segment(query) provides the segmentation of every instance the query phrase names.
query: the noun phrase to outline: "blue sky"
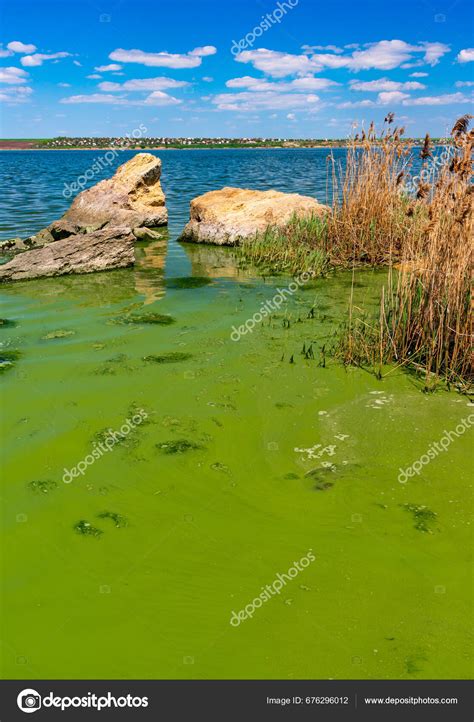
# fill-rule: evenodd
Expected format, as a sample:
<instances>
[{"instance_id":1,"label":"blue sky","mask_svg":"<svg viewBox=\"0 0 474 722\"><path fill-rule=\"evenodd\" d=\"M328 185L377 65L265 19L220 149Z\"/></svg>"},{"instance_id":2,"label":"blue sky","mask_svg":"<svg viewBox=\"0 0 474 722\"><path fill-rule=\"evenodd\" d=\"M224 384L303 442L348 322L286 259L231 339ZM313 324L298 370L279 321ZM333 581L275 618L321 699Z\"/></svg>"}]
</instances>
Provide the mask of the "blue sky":
<instances>
[{"instance_id":1,"label":"blue sky","mask_svg":"<svg viewBox=\"0 0 474 722\"><path fill-rule=\"evenodd\" d=\"M387 112L393 110L408 135L444 135L456 117L472 110L471 98L474 86L473 11L470 0L394 2L324 2L312 0L172 0L2 0L0 63L1 137L47 137L59 135L125 135L144 125L151 136L302 137L338 138L347 136L354 121L382 121Z\"/></svg>"}]
</instances>

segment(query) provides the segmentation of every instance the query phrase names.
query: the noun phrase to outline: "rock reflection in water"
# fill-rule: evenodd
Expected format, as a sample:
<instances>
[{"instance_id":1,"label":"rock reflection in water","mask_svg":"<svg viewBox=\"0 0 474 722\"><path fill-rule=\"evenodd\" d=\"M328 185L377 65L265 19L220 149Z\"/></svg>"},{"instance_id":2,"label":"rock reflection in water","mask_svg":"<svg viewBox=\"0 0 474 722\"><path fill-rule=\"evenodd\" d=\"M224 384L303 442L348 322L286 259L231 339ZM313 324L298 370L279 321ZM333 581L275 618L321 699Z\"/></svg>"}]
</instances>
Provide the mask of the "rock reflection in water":
<instances>
[{"instance_id":1,"label":"rock reflection in water","mask_svg":"<svg viewBox=\"0 0 474 722\"><path fill-rule=\"evenodd\" d=\"M191 275L198 277L207 276L211 278L230 278L234 279L253 278L257 275L255 269L249 266L244 268L239 267L239 257L238 252L229 248L210 246L202 244L197 244L183 243L182 246L185 250L191 264Z\"/></svg>"},{"instance_id":2,"label":"rock reflection in water","mask_svg":"<svg viewBox=\"0 0 474 722\"><path fill-rule=\"evenodd\" d=\"M150 304L162 298L165 294L165 289L164 274L166 258L168 236L165 230L161 239L151 242L138 242L135 249L135 265L132 271L136 292L144 296L144 305Z\"/></svg>"}]
</instances>

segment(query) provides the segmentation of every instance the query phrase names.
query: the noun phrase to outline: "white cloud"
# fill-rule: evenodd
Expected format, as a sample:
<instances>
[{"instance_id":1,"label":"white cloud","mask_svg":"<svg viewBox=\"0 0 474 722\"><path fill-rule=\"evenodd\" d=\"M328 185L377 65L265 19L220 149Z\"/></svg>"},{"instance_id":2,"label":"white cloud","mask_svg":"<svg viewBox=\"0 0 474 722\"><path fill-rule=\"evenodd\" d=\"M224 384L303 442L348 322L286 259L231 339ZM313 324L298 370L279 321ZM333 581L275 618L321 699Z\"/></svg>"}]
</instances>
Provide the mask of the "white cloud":
<instances>
[{"instance_id":1,"label":"white cloud","mask_svg":"<svg viewBox=\"0 0 474 722\"><path fill-rule=\"evenodd\" d=\"M425 48L425 54L423 60L426 64L433 66L439 63L439 60L447 53L451 51L449 46L439 42L429 43L431 42L424 42L419 44Z\"/></svg>"},{"instance_id":2,"label":"white cloud","mask_svg":"<svg viewBox=\"0 0 474 722\"><path fill-rule=\"evenodd\" d=\"M462 63L470 62L474 61L474 48L468 48L466 49L462 49L459 53L456 58L457 62Z\"/></svg>"},{"instance_id":3,"label":"white cloud","mask_svg":"<svg viewBox=\"0 0 474 722\"><path fill-rule=\"evenodd\" d=\"M30 87L20 86L15 86L10 88L4 88L0 93L0 101L12 104L18 104L28 102L29 98L33 91Z\"/></svg>"},{"instance_id":4,"label":"white cloud","mask_svg":"<svg viewBox=\"0 0 474 722\"><path fill-rule=\"evenodd\" d=\"M390 91L388 92L380 92L378 96L378 103L383 105L396 104L400 104L404 100L410 98L409 94L397 91Z\"/></svg>"},{"instance_id":5,"label":"white cloud","mask_svg":"<svg viewBox=\"0 0 474 722\"><path fill-rule=\"evenodd\" d=\"M351 90L362 91L374 91L372 92L389 91L416 90L426 89L426 86L416 81L400 82L392 81L387 78L381 78L370 81L350 81L350 86Z\"/></svg>"},{"instance_id":6,"label":"white cloud","mask_svg":"<svg viewBox=\"0 0 474 722\"><path fill-rule=\"evenodd\" d=\"M87 95L77 95L71 96L61 99L60 103L69 104L92 103L119 104L124 104L124 99L118 96L113 95L109 95L98 93Z\"/></svg>"},{"instance_id":7,"label":"white cloud","mask_svg":"<svg viewBox=\"0 0 474 722\"><path fill-rule=\"evenodd\" d=\"M5 49L2 47L0 47L0 58L9 57L13 55L13 52L7 49Z\"/></svg>"},{"instance_id":8,"label":"white cloud","mask_svg":"<svg viewBox=\"0 0 474 722\"><path fill-rule=\"evenodd\" d=\"M288 113L286 117L290 120L296 120L296 115L293 113Z\"/></svg>"},{"instance_id":9,"label":"white cloud","mask_svg":"<svg viewBox=\"0 0 474 722\"><path fill-rule=\"evenodd\" d=\"M97 104L141 106L150 106L148 105L160 106L175 105L181 103L181 101L161 91L154 91L144 100L131 100L124 96L119 96L102 93L95 93L88 95L86 94L71 96L61 99L60 103L69 104Z\"/></svg>"},{"instance_id":10,"label":"white cloud","mask_svg":"<svg viewBox=\"0 0 474 722\"><path fill-rule=\"evenodd\" d=\"M94 69L99 72L108 72L119 71L123 68L122 67L121 65L115 63L111 63L111 64L99 66L95 67Z\"/></svg>"},{"instance_id":11,"label":"white cloud","mask_svg":"<svg viewBox=\"0 0 474 722\"><path fill-rule=\"evenodd\" d=\"M22 65L28 67L32 67L41 66L45 60L53 60L65 58L70 56L71 54L67 52L58 52L51 54L43 54L39 53L31 55L26 55L21 58L20 61Z\"/></svg>"},{"instance_id":12,"label":"white cloud","mask_svg":"<svg viewBox=\"0 0 474 722\"><path fill-rule=\"evenodd\" d=\"M244 88L258 90L267 88L270 84L267 80L254 78L250 76L245 76L237 78L231 79L226 82L226 86L230 88Z\"/></svg>"},{"instance_id":13,"label":"white cloud","mask_svg":"<svg viewBox=\"0 0 474 722\"><path fill-rule=\"evenodd\" d=\"M68 83L64 82L61 82L57 84L59 85L57 86L67 88L72 86Z\"/></svg>"},{"instance_id":14,"label":"white cloud","mask_svg":"<svg viewBox=\"0 0 474 722\"><path fill-rule=\"evenodd\" d=\"M75 60L72 60L73 64L77 66L82 67L82 65L79 61Z\"/></svg>"},{"instance_id":15,"label":"white cloud","mask_svg":"<svg viewBox=\"0 0 474 722\"><path fill-rule=\"evenodd\" d=\"M20 68L11 66L0 68L0 82L3 83L12 84L16 85L25 83L28 77L28 73Z\"/></svg>"},{"instance_id":16,"label":"white cloud","mask_svg":"<svg viewBox=\"0 0 474 722\"><path fill-rule=\"evenodd\" d=\"M390 91L388 92L380 92L376 102L370 100L366 100L354 102L346 102L338 104L337 107L341 109L347 108L402 105L405 106L433 106L468 103L471 100L460 92L452 94L445 94L437 96L424 96L417 98L413 98L408 94L397 91Z\"/></svg>"},{"instance_id":17,"label":"white cloud","mask_svg":"<svg viewBox=\"0 0 474 722\"><path fill-rule=\"evenodd\" d=\"M96 79L100 79L103 77L99 74L94 74L96 73L85 76L87 79L98 80Z\"/></svg>"},{"instance_id":18,"label":"white cloud","mask_svg":"<svg viewBox=\"0 0 474 722\"><path fill-rule=\"evenodd\" d=\"M353 71L372 69L389 70L400 66L414 60L415 64L425 64L436 65L441 57L449 51L449 46L438 42L422 42L415 45L411 45L401 40L383 40L378 42L366 44L363 49L357 49L349 54L319 53L296 55L262 48L240 52L235 58L237 62L251 63L253 67L275 77L283 77L294 74L301 75L307 75L319 71L324 68L347 68ZM423 56L417 59L417 54Z\"/></svg>"},{"instance_id":19,"label":"white cloud","mask_svg":"<svg viewBox=\"0 0 474 722\"><path fill-rule=\"evenodd\" d=\"M144 105L153 105L164 106L180 104L181 102L180 100L169 95L161 91L158 90L151 93L143 102ZM142 103L140 100L139 102L141 105Z\"/></svg>"},{"instance_id":20,"label":"white cloud","mask_svg":"<svg viewBox=\"0 0 474 722\"><path fill-rule=\"evenodd\" d=\"M187 68L194 68L201 65L203 56L214 54L218 50L213 46L206 46L197 48L185 54L173 54L166 52L151 53L136 49L127 50L119 48L111 52L109 56L110 59L125 63L139 63L146 66L157 67L165 67L178 69Z\"/></svg>"},{"instance_id":21,"label":"white cloud","mask_svg":"<svg viewBox=\"0 0 474 722\"><path fill-rule=\"evenodd\" d=\"M367 44L363 50L356 50L349 56L334 58L331 62L331 56L313 56L314 60L319 61L331 67L346 67L353 71L373 69L391 70L416 57L416 53L422 53L423 57L415 61L419 64L424 63L432 65L436 65L441 57L451 49L443 43L422 42L417 45L412 45L400 40L383 40L375 43ZM343 61L339 63L333 61Z\"/></svg>"},{"instance_id":22,"label":"white cloud","mask_svg":"<svg viewBox=\"0 0 474 722\"><path fill-rule=\"evenodd\" d=\"M320 90L328 88L332 86L337 86L341 84L331 80L323 78L307 77L299 77L289 83L288 86L292 89L299 91Z\"/></svg>"},{"instance_id":23,"label":"white cloud","mask_svg":"<svg viewBox=\"0 0 474 722\"><path fill-rule=\"evenodd\" d=\"M248 91L239 93L224 93L216 95L212 99L212 103L217 105L218 110L244 111L289 109L287 110L300 109L310 110L318 105L320 99L316 94L309 94L280 93L272 91Z\"/></svg>"},{"instance_id":24,"label":"white cloud","mask_svg":"<svg viewBox=\"0 0 474 722\"><path fill-rule=\"evenodd\" d=\"M214 81L214 78L210 76L205 76L201 79L205 82L210 83Z\"/></svg>"},{"instance_id":25,"label":"white cloud","mask_svg":"<svg viewBox=\"0 0 474 722\"><path fill-rule=\"evenodd\" d=\"M309 74L316 71L314 64L307 55L294 55L278 51L274 51L263 48L241 52L236 56L235 61L242 63L251 63L254 68L262 71L274 77L283 77L295 74Z\"/></svg>"},{"instance_id":26,"label":"white cloud","mask_svg":"<svg viewBox=\"0 0 474 722\"><path fill-rule=\"evenodd\" d=\"M473 87L474 85L474 81L457 81L454 86L459 88L462 87Z\"/></svg>"},{"instance_id":27,"label":"white cloud","mask_svg":"<svg viewBox=\"0 0 474 722\"><path fill-rule=\"evenodd\" d=\"M306 53L312 53L316 50L324 50L332 52L338 54L343 53L343 49L337 46L333 45L325 45L327 46L315 45L312 46L308 45L303 45L301 49Z\"/></svg>"},{"instance_id":28,"label":"white cloud","mask_svg":"<svg viewBox=\"0 0 474 722\"><path fill-rule=\"evenodd\" d=\"M205 46L201 47L198 47L193 50L189 52L189 55L199 57L203 57L216 54L217 50L214 46Z\"/></svg>"},{"instance_id":29,"label":"white cloud","mask_svg":"<svg viewBox=\"0 0 474 722\"><path fill-rule=\"evenodd\" d=\"M293 91L300 92L304 92L327 89L328 87L340 85L334 81L323 78L305 77L297 78L289 82L271 82L265 79L260 79L249 76L245 76L232 79L226 82L226 86L230 88L245 88L250 91L264 91L269 90L277 92Z\"/></svg>"},{"instance_id":30,"label":"white cloud","mask_svg":"<svg viewBox=\"0 0 474 722\"><path fill-rule=\"evenodd\" d=\"M424 77L428 77L428 73L424 72L414 72L410 74L410 77L420 78Z\"/></svg>"},{"instance_id":31,"label":"white cloud","mask_svg":"<svg viewBox=\"0 0 474 722\"><path fill-rule=\"evenodd\" d=\"M426 96L403 101L403 105L419 106L428 105L436 106L443 105L458 104L469 103L472 101L462 93L458 92L453 94L445 94L437 96Z\"/></svg>"},{"instance_id":32,"label":"white cloud","mask_svg":"<svg viewBox=\"0 0 474 722\"><path fill-rule=\"evenodd\" d=\"M11 51L15 53L34 53L36 49L37 49L35 45L31 44L25 44L19 41L13 41L8 43L7 48Z\"/></svg>"},{"instance_id":33,"label":"white cloud","mask_svg":"<svg viewBox=\"0 0 474 722\"><path fill-rule=\"evenodd\" d=\"M340 109L352 108L361 107L371 107L376 105L375 101L369 100L363 100L361 101L346 101L338 104L336 107Z\"/></svg>"},{"instance_id":34,"label":"white cloud","mask_svg":"<svg viewBox=\"0 0 474 722\"><path fill-rule=\"evenodd\" d=\"M99 84L99 88L104 91L109 92L125 90L130 91L162 90L187 86L190 84L185 81L179 81L171 78L161 77L154 77L156 78L134 79L128 80L122 84L120 83L104 81Z\"/></svg>"},{"instance_id":35,"label":"white cloud","mask_svg":"<svg viewBox=\"0 0 474 722\"><path fill-rule=\"evenodd\" d=\"M326 89L340 84L326 78L304 77L299 77L293 80L285 82L274 82L264 78L257 78L248 76L230 79L225 83L228 88L244 91L233 93L222 93L212 97L212 102L218 105L219 110L241 110L245 112L264 109L290 109L299 108L310 111L321 108L320 98L312 92Z\"/></svg>"}]
</instances>

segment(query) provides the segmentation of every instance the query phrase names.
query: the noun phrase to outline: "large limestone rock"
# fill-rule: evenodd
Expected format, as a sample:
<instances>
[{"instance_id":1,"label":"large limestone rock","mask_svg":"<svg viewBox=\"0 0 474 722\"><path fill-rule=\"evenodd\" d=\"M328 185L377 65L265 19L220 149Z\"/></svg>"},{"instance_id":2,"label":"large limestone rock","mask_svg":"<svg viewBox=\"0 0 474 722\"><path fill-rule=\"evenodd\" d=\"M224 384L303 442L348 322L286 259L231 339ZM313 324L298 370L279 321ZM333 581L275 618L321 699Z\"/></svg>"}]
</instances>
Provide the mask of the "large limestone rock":
<instances>
[{"instance_id":1,"label":"large limestone rock","mask_svg":"<svg viewBox=\"0 0 474 722\"><path fill-rule=\"evenodd\" d=\"M160 185L161 165L160 159L148 153L139 153L118 168L113 177L102 181L81 193L76 197L68 211L60 218L28 239L13 239L0 244L0 250L7 254L20 252L12 261L0 267L0 280L16 280L75 273L87 273L134 265L133 242L137 239L156 237L157 233L146 229L167 224L167 211L165 205L165 197Z\"/></svg>"},{"instance_id":2,"label":"large limestone rock","mask_svg":"<svg viewBox=\"0 0 474 722\"><path fill-rule=\"evenodd\" d=\"M108 226L149 227L160 226L167 223L167 211L165 205L165 197L160 184L161 168L161 160L150 153L138 153L130 160L119 167L112 178L104 180L79 194L74 200L70 208L59 221L52 224L48 228L56 241L72 232L87 232Z\"/></svg>"},{"instance_id":3,"label":"large limestone rock","mask_svg":"<svg viewBox=\"0 0 474 722\"><path fill-rule=\"evenodd\" d=\"M307 217L312 215L322 217L329 212L329 208L311 197L285 193L273 190L263 191L226 187L220 190L210 191L192 200L190 206L190 220L183 230L180 240L201 243L210 243L220 245L237 245L241 239L251 238L258 232L262 232L269 226L286 226L294 215Z\"/></svg>"},{"instance_id":4,"label":"large limestone rock","mask_svg":"<svg viewBox=\"0 0 474 722\"><path fill-rule=\"evenodd\" d=\"M0 281L18 281L41 277L48 277L74 273L81 274L126 267L134 264L134 249L135 237L128 227L109 227L86 234L77 234L19 254L9 262L4 265L0 266Z\"/></svg>"}]
</instances>

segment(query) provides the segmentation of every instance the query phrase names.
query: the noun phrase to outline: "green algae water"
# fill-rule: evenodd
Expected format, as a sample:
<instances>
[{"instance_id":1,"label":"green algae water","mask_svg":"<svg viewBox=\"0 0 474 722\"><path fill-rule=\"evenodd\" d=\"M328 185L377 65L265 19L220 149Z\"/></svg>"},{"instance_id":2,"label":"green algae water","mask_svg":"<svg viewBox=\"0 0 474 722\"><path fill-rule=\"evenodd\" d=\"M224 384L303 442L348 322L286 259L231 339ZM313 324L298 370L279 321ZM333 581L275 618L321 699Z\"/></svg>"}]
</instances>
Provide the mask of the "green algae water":
<instances>
[{"instance_id":1,"label":"green algae water","mask_svg":"<svg viewBox=\"0 0 474 722\"><path fill-rule=\"evenodd\" d=\"M2 466L2 677L18 679L190 678L427 679L469 678L471 590L469 579L471 539L472 437L468 429L404 484L397 477L432 445L474 412L465 397L444 390L427 396L412 377L395 370L381 381L359 369L345 370L327 354L337 325L345 317L352 284L357 306L374 309L385 274L378 272L340 273L308 283L237 341L230 335L293 279L262 277L225 249L177 245L178 217L167 241L138 244L136 268L94 275L32 281L2 286L2 346L3 461ZM237 626L230 622L279 576L286 582ZM90 454L128 422L127 430L107 452ZM293 578L287 571L311 551L315 559Z\"/></svg>"}]
</instances>

